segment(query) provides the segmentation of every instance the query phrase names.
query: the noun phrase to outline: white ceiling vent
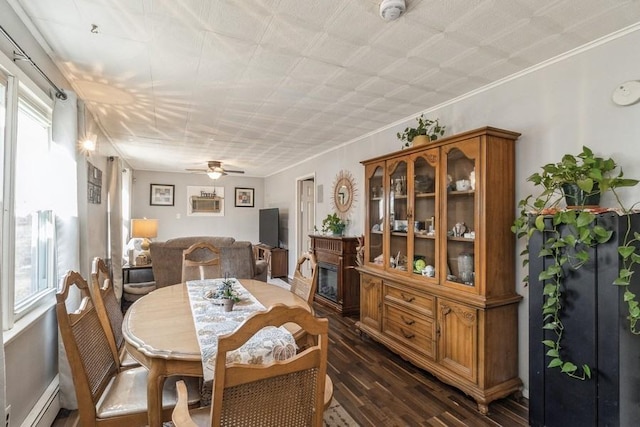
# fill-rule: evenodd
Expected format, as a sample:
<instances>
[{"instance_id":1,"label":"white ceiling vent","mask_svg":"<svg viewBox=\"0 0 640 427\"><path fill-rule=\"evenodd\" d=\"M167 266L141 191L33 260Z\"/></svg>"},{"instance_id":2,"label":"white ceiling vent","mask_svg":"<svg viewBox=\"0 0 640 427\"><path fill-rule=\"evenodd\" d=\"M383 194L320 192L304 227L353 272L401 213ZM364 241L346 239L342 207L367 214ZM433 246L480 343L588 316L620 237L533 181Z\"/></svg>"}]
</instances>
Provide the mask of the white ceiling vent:
<instances>
[{"instance_id":1,"label":"white ceiling vent","mask_svg":"<svg viewBox=\"0 0 640 427\"><path fill-rule=\"evenodd\" d=\"M380 16L386 21L390 21L398 19L406 10L405 0L383 0L380 4Z\"/></svg>"}]
</instances>

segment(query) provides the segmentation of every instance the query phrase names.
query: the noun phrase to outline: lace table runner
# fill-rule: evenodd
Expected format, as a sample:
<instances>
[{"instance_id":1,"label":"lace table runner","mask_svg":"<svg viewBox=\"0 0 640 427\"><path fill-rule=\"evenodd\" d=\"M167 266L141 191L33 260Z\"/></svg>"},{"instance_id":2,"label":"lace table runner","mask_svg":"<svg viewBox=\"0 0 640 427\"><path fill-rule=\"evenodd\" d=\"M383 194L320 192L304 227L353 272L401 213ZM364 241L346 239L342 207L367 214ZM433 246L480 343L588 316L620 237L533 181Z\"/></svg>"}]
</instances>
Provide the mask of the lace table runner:
<instances>
[{"instance_id":1,"label":"lace table runner","mask_svg":"<svg viewBox=\"0 0 640 427\"><path fill-rule=\"evenodd\" d=\"M224 279L191 280L186 282L189 298L197 336L202 356L204 382L213 380L215 359L217 352L218 336L232 332L248 317L256 311L264 311L265 307L235 279L226 279L233 281L233 288L239 295L241 300L234 304L233 310L229 312L224 312L224 306L206 297L208 291L217 289ZM275 360L274 353L283 354L295 353L296 348L294 339L290 332L283 327L278 328L270 326L262 329L241 347L227 354L227 361L251 364L263 364Z\"/></svg>"}]
</instances>

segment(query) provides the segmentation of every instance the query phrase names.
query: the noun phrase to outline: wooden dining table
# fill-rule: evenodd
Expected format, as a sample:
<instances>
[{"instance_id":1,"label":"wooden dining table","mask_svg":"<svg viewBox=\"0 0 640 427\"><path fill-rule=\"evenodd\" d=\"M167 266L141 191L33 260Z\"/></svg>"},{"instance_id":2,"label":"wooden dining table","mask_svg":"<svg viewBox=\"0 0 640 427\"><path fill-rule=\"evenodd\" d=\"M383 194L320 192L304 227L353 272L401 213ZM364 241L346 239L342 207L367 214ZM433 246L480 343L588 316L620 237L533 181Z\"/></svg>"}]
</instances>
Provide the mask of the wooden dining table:
<instances>
[{"instance_id":1,"label":"wooden dining table","mask_svg":"<svg viewBox=\"0 0 640 427\"><path fill-rule=\"evenodd\" d=\"M158 427L162 425L162 390L166 377L176 375L203 377L203 371L201 353L197 338L186 284L179 284L157 289L133 303L125 315L122 327L127 351L140 363L149 370L147 389L149 427ZM299 306L311 311L309 304L304 300L286 289L260 281L240 278L240 282L266 309L276 303L281 303L291 306ZM295 325L285 325L293 335L299 328Z\"/></svg>"}]
</instances>

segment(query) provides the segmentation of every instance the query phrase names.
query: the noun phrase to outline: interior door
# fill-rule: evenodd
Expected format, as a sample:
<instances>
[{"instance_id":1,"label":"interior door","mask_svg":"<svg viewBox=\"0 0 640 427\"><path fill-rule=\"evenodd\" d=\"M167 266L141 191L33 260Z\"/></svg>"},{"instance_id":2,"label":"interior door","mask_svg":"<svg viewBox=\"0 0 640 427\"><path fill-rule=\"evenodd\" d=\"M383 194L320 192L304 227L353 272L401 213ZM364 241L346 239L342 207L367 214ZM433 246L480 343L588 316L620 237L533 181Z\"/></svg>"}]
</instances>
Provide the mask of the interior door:
<instances>
[{"instance_id":1,"label":"interior door","mask_svg":"<svg viewBox=\"0 0 640 427\"><path fill-rule=\"evenodd\" d=\"M299 182L299 220L298 253L296 259L304 252L307 252L311 247L311 240L309 235L313 234L315 222L315 182L313 178L307 178ZM310 277L311 273L309 269L308 263L303 263L302 270L303 275Z\"/></svg>"}]
</instances>

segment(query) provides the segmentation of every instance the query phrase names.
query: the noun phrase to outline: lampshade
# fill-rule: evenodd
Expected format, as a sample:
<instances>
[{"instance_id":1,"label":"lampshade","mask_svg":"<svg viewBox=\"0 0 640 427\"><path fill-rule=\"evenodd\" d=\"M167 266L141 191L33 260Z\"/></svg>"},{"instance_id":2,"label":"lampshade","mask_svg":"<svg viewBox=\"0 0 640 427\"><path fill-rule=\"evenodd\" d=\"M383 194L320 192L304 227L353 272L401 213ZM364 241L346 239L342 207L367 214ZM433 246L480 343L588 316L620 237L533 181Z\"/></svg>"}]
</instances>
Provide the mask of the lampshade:
<instances>
[{"instance_id":1,"label":"lampshade","mask_svg":"<svg viewBox=\"0 0 640 427\"><path fill-rule=\"evenodd\" d=\"M131 236L135 238L153 238L157 237L158 225L158 219L145 219L131 219Z\"/></svg>"}]
</instances>

